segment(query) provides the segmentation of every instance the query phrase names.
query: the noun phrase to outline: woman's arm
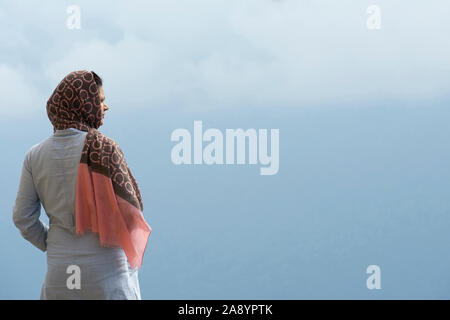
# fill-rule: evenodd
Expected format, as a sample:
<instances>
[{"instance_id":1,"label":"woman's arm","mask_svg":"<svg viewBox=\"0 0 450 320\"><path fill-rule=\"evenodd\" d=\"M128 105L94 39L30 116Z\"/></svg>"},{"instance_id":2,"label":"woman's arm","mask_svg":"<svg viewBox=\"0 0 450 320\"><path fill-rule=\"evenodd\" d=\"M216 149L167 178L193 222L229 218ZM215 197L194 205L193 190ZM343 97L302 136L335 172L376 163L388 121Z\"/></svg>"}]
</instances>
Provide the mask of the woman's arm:
<instances>
[{"instance_id":1,"label":"woman's arm","mask_svg":"<svg viewBox=\"0 0 450 320\"><path fill-rule=\"evenodd\" d=\"M32 174L30 166L30 150L27 154L23 163L20 181L16 200L13 209L13 220L15 225L20 231L23 237L42 251L46 251L47 246L46 243L48 227L43 223L39 219L41 211L41 203L34 186Z\"/></svg>"}]
</instances>

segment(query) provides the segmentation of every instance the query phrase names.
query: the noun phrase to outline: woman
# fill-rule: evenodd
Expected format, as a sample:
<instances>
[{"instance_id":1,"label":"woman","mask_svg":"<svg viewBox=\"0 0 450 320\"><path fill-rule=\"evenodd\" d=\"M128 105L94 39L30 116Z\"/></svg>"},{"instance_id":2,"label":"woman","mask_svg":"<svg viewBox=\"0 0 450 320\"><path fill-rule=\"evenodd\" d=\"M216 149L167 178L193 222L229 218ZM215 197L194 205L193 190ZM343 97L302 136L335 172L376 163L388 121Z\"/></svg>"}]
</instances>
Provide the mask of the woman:
<instances>
[{"instance_id":1,"label":"woman","mask_svg":"<svg viewBox=\"0 0 450 320\"><path fill-rule=\"evenodd\" d=\"M41 291L40 299L141 299L138 274L151 230L142 214L143 206L141 194L135 179L125 160L123 153L117 143L97 130L103 123L104 112L110 108L105 104L101 78L93 72L82 70L69 73L57 86L47 103L47 114L54 128L53 135L31 148L27 153L23 164L18 193L13 210L13 219L24 238L43 251L47 251L47 273ZM41 202L49 218L49 228L40 221Z\"/></svg>"}]
</instances>

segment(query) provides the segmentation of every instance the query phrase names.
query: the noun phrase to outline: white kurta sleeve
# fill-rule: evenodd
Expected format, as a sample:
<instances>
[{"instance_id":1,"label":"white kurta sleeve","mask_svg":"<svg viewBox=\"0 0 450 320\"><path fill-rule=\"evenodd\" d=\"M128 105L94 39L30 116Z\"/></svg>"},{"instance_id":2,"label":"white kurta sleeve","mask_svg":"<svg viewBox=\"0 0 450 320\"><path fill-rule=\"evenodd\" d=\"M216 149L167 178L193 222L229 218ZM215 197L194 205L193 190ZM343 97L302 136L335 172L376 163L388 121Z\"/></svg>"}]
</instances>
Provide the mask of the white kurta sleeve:
<instances>
[{"instance_id":1,"label":"white kurta sleeve","mask_svg":"<svg viewBox=\"0 0 450 320\"><path fill-rule=\"evenodd\" d=\"M38 195L35 189L30 164L30 155L31 151L29 151L25 157L22 168L18 191L15 203L13 209L13 220L15 225L19 230L24 238L42 251L46 251L47 246L46 243L48 228L40 219L41 209L41 203Z\"/></svg>"}]
</instances>

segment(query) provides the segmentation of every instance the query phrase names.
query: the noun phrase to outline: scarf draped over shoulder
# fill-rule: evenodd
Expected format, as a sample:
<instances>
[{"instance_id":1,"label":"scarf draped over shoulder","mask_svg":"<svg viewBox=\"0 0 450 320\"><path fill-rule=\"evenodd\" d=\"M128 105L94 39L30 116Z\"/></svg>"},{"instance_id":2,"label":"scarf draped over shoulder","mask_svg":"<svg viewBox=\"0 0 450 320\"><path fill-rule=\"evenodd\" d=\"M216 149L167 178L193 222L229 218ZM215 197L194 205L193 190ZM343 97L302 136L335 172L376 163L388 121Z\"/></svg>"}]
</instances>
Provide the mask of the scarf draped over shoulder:
<instances>
[{"instance_id":1,"label":"scarf draped over shoulder","mask_svg":"<svg viewBox=\"0 0 450 320\"><path fill-rule=\"evenodd\" d=\"M75 215L76 233L81 235L88 231L98 233L101 245L107 247L122 247L132 268L141 267L146 246L152 229L146 222L143 215L143 203L141 193L134 177L117 142L98 131L102 118L101 104L97 86L91 72L84 70L71 72L61 81L47 102L47 113L55 131L73 128L87 132L79 164L76 189Z\"/></svg>"}]
</instances>

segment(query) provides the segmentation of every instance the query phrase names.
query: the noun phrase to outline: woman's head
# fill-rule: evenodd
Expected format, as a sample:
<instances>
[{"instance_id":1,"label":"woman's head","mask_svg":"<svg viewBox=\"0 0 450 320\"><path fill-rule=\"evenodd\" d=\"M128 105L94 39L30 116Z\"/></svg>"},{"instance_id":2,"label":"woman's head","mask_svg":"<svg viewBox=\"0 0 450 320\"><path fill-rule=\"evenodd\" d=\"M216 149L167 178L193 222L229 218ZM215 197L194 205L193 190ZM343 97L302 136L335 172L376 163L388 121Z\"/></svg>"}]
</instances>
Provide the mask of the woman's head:
<instances>
[{"instance_id":1,"label":"woman's head","mask_svg":"<svg viewBox=\"0 0 450 320\"><path fill-rule=\"evenodd\" d=\"M76 128L80 130L87 131L91 128L98 129L103 123L104 112L109 109L104 102L104 95L101 78L96 73L83 70L70 72L58 85L49 99L47 103L47 113L50 120L54 127L54 130L61 130L69 128Z\"/></svg>"}]
</instances>

